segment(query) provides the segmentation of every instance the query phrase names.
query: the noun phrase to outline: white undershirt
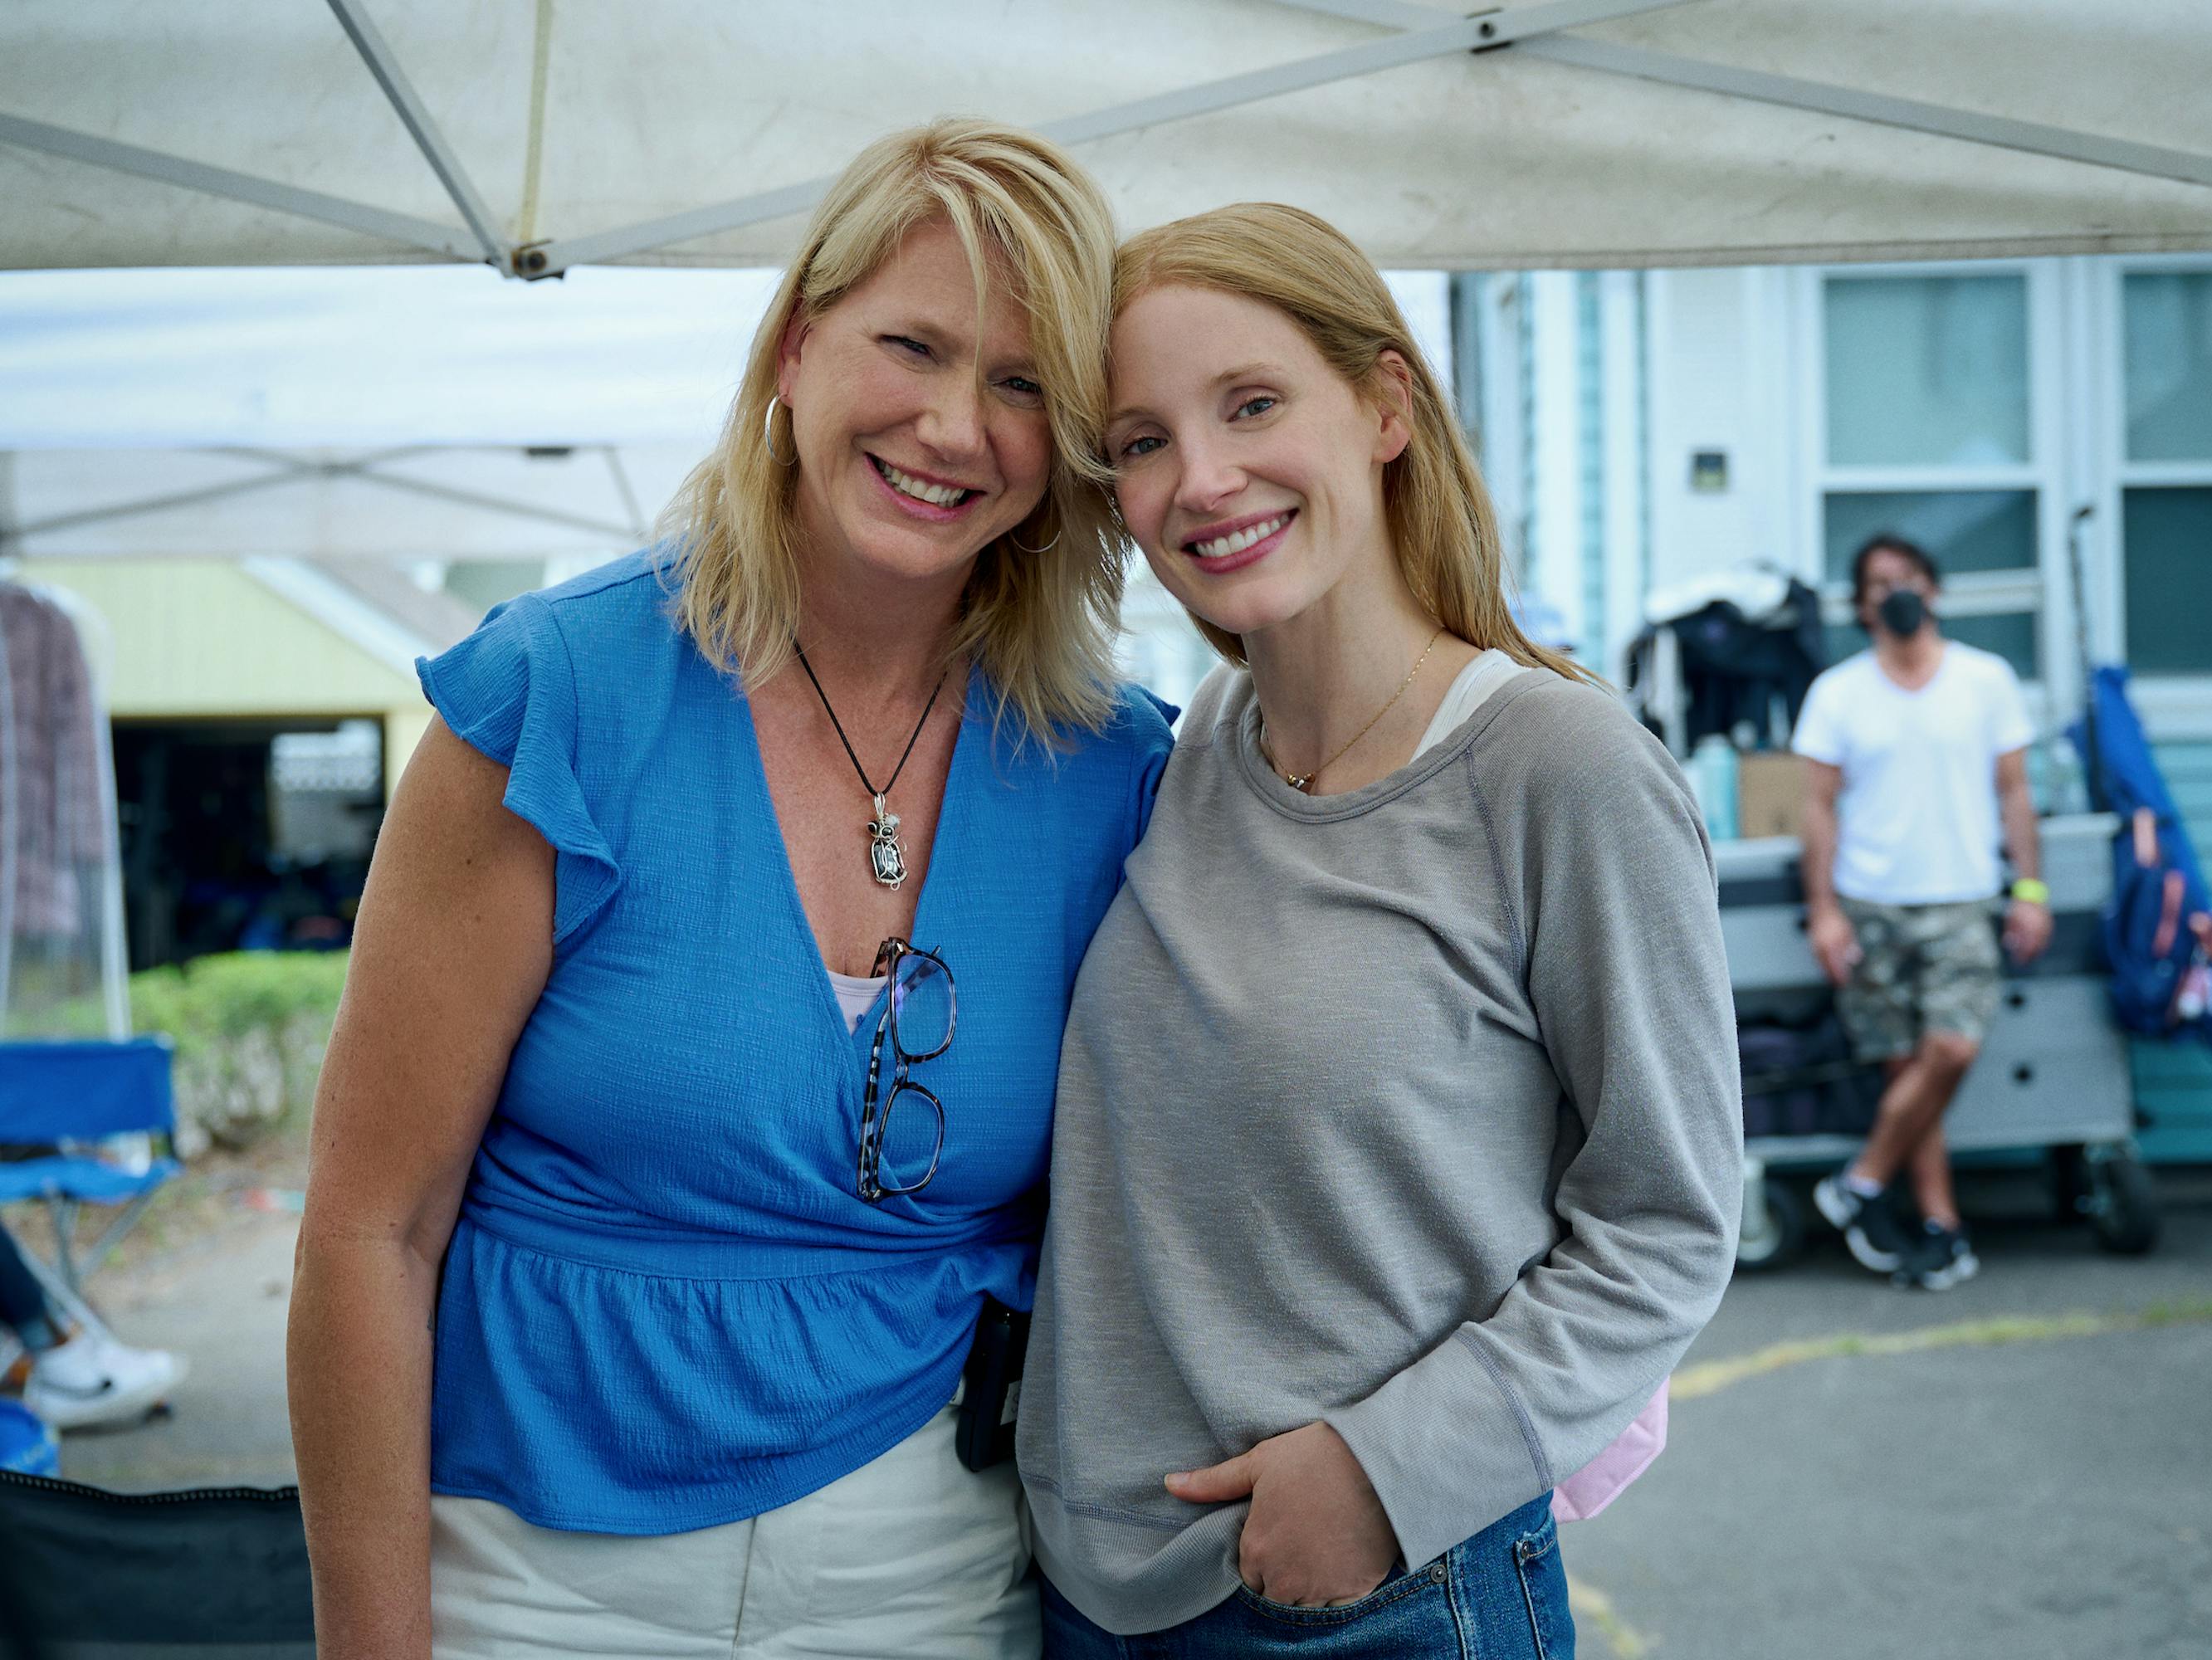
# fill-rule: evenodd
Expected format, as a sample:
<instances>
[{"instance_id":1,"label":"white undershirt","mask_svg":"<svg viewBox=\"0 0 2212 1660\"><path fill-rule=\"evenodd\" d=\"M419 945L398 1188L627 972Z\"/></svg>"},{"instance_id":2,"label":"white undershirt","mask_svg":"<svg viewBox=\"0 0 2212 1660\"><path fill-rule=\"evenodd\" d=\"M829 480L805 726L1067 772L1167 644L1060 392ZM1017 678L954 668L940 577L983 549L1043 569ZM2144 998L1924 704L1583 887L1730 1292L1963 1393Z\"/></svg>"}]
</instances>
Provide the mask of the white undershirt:
<instances>
[{"instance_id":1,"label":"white undershirt","mask_svg":"<svg viewBox=\"0 0 2212 1660\"><path fill-rule=\"evenodd\" d=\"M1469 718L1516 666L1504 653L1492 648L1480 652L1454 678L1412 758L1417 758L1441 743ZM849 1031L854 1031L873 1006L885 982L884 976L861 977L826 970Z\"/></svg>"},{"instance_id":2,"label":"white undershirt","mask_svg":"<svg viewBox=\"0 0 2212 1660\"><path fill-rule=\"evenodd\" d=\"M1518 666L1507 654L1495 648L1482 649L1455 677L1408 763L1439 745L1466 721Z\"/></svg>"},{"instance_id":3,"label":"white undershirt","mask_svg":"<svg viewBox=\"0 0 2212 1660\"><path fill-rule=\"evenodd\" d=\"M887 976L863 977L848 976L832 970L826 970L841 1011L850 1031L857 1031L859 1024L873 1005L884 985Z\"/></svg>"}]
</instances>

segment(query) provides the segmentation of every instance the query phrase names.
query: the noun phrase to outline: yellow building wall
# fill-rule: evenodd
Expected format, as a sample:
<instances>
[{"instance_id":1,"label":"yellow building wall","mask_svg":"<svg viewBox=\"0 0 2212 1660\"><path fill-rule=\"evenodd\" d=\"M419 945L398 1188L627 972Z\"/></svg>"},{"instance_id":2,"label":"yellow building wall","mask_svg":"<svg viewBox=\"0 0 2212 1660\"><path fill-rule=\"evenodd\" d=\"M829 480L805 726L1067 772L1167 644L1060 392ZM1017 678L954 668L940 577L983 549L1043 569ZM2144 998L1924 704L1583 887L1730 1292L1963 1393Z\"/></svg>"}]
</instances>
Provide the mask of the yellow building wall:
<instances>
[{"instance_id":1,"label":"yellow building wall","mask_svg":"<svg viewBox=\"0 0 2212 1660\"><path fill-rule=\"evenodd\" d=\"M428 710L416 682L227 562L165 559L155 561L23 561L17 572L22 579L78 595L104 620L110 639L93 645L106 684L112 714L118 718L183 717L379 716L384 722L387 789L397 778L428 723Z\"/></svg>"},{"instance_id":2,"label":"yellow building wall","mask_svg":"<svg viewBox=\"0 0 2212 1660\"><path fill-rule=\"evenodd\" d=\"M426 700L418 699L414 708L386 712L384 721L385 773L387 801L416 747L429 727L433 714Z\"/></svg>"}]
</instances>

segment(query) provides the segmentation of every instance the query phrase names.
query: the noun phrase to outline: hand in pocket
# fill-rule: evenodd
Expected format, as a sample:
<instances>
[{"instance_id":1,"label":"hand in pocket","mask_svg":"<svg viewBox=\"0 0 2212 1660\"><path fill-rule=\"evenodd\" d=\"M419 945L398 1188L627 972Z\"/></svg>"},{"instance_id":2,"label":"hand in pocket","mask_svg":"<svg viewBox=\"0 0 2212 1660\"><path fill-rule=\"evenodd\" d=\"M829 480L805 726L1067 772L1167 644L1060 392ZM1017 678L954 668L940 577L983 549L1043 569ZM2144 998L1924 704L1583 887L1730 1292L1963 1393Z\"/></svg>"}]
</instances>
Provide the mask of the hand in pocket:
<instances>
[{"instance_id":1,"label":"hand in pocket","mask_svg":"<svg viewBox=\"0 0 2212 1660\"><path fill-rule=\"evenodd\" d=\"M1240 1544L1239 1572L1246 1585L1270 1601L1297 1606L1335 1606L1364 1597L1382 1584L1398 1557L1397 1541L1386 1513L1353 1453L1333 1427L1316 1422L1259 1443L1245 1453L1207 1468L1167 1476L1169 1493L1194 1505L1251 1500Z\"/></svg>"}]
</instances>

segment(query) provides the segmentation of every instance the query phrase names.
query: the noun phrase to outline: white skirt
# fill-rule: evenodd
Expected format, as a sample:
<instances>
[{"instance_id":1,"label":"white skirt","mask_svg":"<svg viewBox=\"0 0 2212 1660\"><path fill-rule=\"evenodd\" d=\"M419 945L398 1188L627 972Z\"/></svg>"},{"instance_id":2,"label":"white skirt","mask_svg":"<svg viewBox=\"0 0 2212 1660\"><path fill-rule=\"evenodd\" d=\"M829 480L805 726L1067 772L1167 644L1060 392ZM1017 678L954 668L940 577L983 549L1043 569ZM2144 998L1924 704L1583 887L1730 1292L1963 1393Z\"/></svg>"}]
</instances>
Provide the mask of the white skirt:
<instances>
[{"instance_id":1,"label":"white skirt","mask_svg":"<svg viewBox=\"0 0 2212 1660\"><path fill-rule=\"evenodd\" d=\"M639 1537L542 1529L490 1500L432 1496L431 1605L434 1660L522 1660L540 1656L651 1657L653 1660L879 1660L888 1656L954 1660L1034 1660L1042 1646L1027 1511L1012 1460L978 1475L962 1467L954 1450L957 1410L950 1407L888 1452L820 1491L748 1520L668 1535Z\"/></svg>"}]
</instances>

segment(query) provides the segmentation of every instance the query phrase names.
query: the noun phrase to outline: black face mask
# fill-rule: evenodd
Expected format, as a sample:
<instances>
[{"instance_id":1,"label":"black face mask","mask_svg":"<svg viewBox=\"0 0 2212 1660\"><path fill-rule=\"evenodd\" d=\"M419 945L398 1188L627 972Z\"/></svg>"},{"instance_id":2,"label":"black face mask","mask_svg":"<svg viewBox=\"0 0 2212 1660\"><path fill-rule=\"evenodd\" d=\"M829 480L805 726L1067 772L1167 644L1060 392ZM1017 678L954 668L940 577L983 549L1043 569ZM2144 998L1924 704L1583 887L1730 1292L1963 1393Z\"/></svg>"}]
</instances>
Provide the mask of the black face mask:
<instances>
[{"instance_id":1,"label":"black face mask","mask_svg":"<svg viewBox=\"0 0 2212 1660\"><path fill-rule=\"evenodd\" d=\"M1923 627L1927 617L1927 606L1921 595L1909 589L1898 589L1887 593L1876 610L1882 624L1891 632L1901 637L1910 637Z\"/></svg>"}]
</instances>

